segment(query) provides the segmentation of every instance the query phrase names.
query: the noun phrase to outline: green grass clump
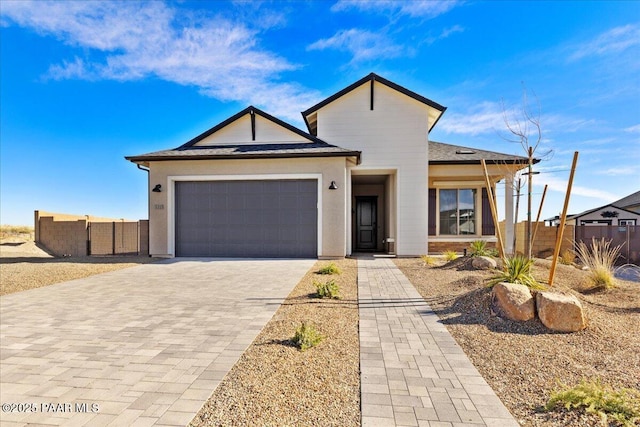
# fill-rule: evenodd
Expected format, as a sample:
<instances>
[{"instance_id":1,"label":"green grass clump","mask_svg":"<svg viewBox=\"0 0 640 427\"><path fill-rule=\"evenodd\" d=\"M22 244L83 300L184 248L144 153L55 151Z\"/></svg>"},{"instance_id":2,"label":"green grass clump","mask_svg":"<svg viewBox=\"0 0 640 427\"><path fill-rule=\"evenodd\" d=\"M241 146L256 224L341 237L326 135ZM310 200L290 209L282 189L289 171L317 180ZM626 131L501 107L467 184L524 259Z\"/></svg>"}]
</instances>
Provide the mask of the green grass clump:
<instances>
[{"instance_id":1,"label":"green grass clump","mask_svg":"<svg viewBox=\"0 0 640 427\"><path fill-rule=\"evenodd\" d=\"M537 282L532 275L531 271L534 261L521 255L505 258L503 270L495 276L490 279L487 286L491 287L501 282L505 282L526 285L528 288L541 290L545 287Z\"/></svg>"},{"instance_id":2,"label":"green grass clump","mask_svg":"<svg viewBox=\"0 0 640 427\"><path fill-rule=\"evenodd\" d=\"M430 266L432 266L436 264L436 260L434 257L427 255L421 255L421 258L425 264L425 265Z\"/></svg>"},{"instance_id":3,"label":"green grass clump","mask_svg":"<svg viewBox=\"0 0 640 427\"><path fill-rule=\"evenodd\" d=\"M443 252L443 257L444 255L445 260L449 262L454 260L458 258L458 255L456 251L451 250L447 250Z\"/></svg>"},{"instance_id":4,"label":"green grass clump","mask_svg":"<svg viewBox=\"0 0 640 427\"><path fill-rule=\"evenodd\" d=\"M334 280L331 280L326 282L322 283L314 281L314 285L316 286L317 296L321 298L340 299L339 291L339 287Z\"/></svg>"},{"instance_id":5,"label":"green grass clump","mask_svg":"<svg viewBox=\"0 0 640 427\"><path fill-rule=\"evenodd\" d=\"M561 404L566 410L583 409L588 413L597 414L602 420L604 425L608 425L608 421L612 420L623 426L637 426L640 421L640 391L628 388L616 390L609 386L603 385L598 381L590 381L582 380L578 385L571 387L561 384L561 390L557 390L552 393L545 407L549 412Z\"/></svg>"},{"instance_id":6,"label":"green grass clump","mask_svg":"<svg viewBox=\"0 0 640 427\"><path fill-rule=\"evenodd\" d=\"M326 275L341 274L341 270L340 269L335 263L332 262L322 268L316 273Z\"/></svg>"},{"instance_id":7,"label":"green grass clump","mask_svg":"<svg viewBox=\"0 0 640 427\"><path fill-rule=\"evenodd\" d=\"M619 255L622 245L611 247L612 240L606 240L603 238L599 240L592 239L591 245L587 245L583 241L577 243L576 250L578 258L582 264L588 268L587 275L588 282L596 288L603 288L608 289L616 287L616 283L614 273L615 262Z\"/></svg>"},{"instance_id":8,"label":"green grass clump","mask_svg":"<svg viewBox=\"0 0 640 427\"><path fill-rule=\"evenodd\" d=\"M486 247L487 243L486 241L482 240L477 240L470 243L470 256L475 257L482 256L486 256L490 255L490 250Z\"/></svg>"},{"instance_id":9,"label":"green grass clump","mask_svg":"<svg viewBox=\"0 0 640 427\"><path fill-rule=\"evenodd\" d=\"M306 322L302 322L299 328L298 327L292 340L295 345L302 351L304 351L319 344L324 338L316 329L313 325Z\"/></svg>"}]
</instances>

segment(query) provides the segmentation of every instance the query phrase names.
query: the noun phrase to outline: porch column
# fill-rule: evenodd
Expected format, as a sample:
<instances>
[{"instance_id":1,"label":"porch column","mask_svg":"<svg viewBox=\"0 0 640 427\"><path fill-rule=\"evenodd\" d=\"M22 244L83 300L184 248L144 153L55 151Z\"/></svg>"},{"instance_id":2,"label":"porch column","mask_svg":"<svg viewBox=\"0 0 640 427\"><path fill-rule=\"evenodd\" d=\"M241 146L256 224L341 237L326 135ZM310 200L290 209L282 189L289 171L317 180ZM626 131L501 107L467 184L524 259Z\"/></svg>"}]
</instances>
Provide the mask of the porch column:
<instances>
[{"instance_id":1,"label":"porch column","mask_svg":"<svg viewBox=\"0 0 640 427\"><path fill-rule=\"evenodd\" d=\"M504 246L505 254L515 254L515 248L513 247L514 239L514 174L508 174L505 178L505 223Z\"/></svg>"}]
</instances>

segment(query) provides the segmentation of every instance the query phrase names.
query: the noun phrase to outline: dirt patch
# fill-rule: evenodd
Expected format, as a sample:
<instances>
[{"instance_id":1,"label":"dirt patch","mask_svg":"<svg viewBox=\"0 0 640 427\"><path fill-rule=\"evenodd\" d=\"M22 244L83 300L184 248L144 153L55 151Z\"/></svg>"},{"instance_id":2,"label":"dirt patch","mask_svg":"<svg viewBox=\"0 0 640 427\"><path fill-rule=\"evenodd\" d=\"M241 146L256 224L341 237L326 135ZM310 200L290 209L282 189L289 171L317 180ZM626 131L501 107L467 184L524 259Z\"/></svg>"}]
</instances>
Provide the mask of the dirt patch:
<instances>
[{"instance_id":1,"label":"dirt patch","mask_svg":"<svg viewBox=\"0 0 640 427\"><path fill-rule=\"evenodd\" d=\"M87 277L92 275L125 268L155 261L158 259L145 256L82 257L56 258L39 248L34 242L12 238L0 241L0 295L4 295L36 288L75 279Z\"/></svg>"},{"instance_id":2,"label":"dirt patch","mask_svg":"<svg viewBox=\"0 0 640 427\"><path fill-rule=\"evenodd\" d=\"M537 320L526 322L515 322L490 316L490 290L483 285L492 272L472 271L468 269L468 260L460 259L451 264L428 267L420 259L397 259L396 263L438 315L459 344L514 416L525 426L600 426L600 420L597 416L561 411L545 412L540 409L560 382L575 386L583 378L598 379L603 383L618 387L640 388L640 287L637 283L620 281L617 289L594 292L585 286L585 273L571 266L558 265L553 291L574 294L582 301L588 317L589 325L587 329L578 333L564 334L550 332ZM534 276L541 281L547 281L550 261L537 261L534 267Z\"/></svg>"},{"instance_id":3,"label":"dirt patch","mask_svg":"<svg viewBox=\"0 0 640 427\"><path fill-rule=\"evenodd\" d=\"M303 278L259 335L224 379L191 423L190 426L301 425L336 426L360 426L360 395L357 284L357 269L355 260L334 261L342 269L342 274L330 276L314 274L328 262L320 262ZM311 321L325 338L319 345L303 352L294 347L290 340L302 321ZM314 297L315 291L314 280L321 281L334 280L340 285L341 300L318 299Z\"/></svg>"}]
</instances>

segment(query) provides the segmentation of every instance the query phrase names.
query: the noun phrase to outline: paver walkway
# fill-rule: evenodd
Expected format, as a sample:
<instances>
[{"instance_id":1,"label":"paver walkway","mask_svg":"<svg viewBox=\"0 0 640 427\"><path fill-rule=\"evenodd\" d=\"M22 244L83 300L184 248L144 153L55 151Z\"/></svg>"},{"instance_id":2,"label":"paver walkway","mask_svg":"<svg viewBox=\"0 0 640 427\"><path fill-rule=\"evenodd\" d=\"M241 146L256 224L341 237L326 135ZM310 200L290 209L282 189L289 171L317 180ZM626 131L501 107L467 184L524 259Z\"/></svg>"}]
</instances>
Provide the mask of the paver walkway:
<instances>
[{"instance_id":1,"label":"paver walkway","mask_svg":"<svg viewBox=\"0 0 640 427\"><path fill-rule=\"evenodd\" d=\"M242 260L180 259L145 265L0 297L0 401L3 405L0 420L1 426L34 425L146 426L155 425L183 426L189 423L222 379L261 330L296 284L314 264L316 260ZM22 403L21 407L7 405Z\"/></svg>"},{"instance_id":2,"label":"paver walkway","mask_svg":"<svg viewBox=\"0 0 640 427\"><path fill-rule=\"evenodd\" d=\"M361 393L362 426L505 426L514 427L519 425L475 368L442 323L409 281L390 259L358 259L358 280L360 332Z\"/></svg>"}]
</instances>

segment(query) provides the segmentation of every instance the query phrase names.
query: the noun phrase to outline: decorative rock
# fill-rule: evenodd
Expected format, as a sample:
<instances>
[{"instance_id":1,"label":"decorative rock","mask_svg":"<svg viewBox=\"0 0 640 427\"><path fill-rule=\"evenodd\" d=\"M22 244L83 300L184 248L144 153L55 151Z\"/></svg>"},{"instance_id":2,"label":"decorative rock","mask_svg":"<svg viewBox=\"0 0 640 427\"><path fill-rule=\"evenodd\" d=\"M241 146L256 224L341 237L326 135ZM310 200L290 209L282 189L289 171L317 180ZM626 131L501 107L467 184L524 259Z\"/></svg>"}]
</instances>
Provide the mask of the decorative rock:
<instances>
[{"instance_id":1,"label":"decorative rock","mask_svg":"<svg viewBox=\"0 0 640 427\"><path fill-rule=\"evenodd\" d=\"M581 303L575 296L558 294L547 292L539 292L536 297L536 301L538 316L543 324L548 328L555 331L566 332L574 332L579 331L585 328L587 324L585 315Z\"/></svg>"},{"instance_id":2,"label":"decorative rock","mask_svg":"<svg viewBox=\"0 0 640 427\"><path fill-rule=\"evenodd\" d=\"M492 293L491 306L492 314L496 314L501 317L505 317L511 320L520 321L527 321L535 318L535 306L533 297L528 287L524 285L503 282L496 284L493 288Z\"/></svg>"},{"instance_id":3,"label":"decorative rock","mask_svg":"<svg viewBox=\"0 0 640 427\"><path fill-rule=\"evenodd\" d=\"M478 257L473 257L472 264L473 268L480 270L486 270L495 269L497 266L497 262L493 258L485 256L480 256Z\"/></svg>"}]
</instances>

